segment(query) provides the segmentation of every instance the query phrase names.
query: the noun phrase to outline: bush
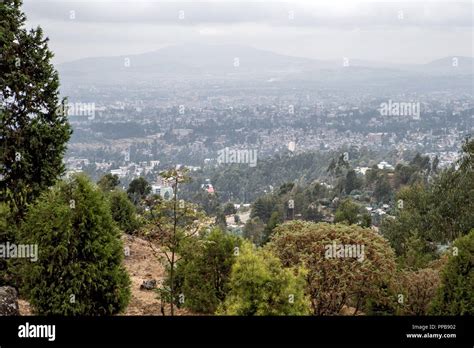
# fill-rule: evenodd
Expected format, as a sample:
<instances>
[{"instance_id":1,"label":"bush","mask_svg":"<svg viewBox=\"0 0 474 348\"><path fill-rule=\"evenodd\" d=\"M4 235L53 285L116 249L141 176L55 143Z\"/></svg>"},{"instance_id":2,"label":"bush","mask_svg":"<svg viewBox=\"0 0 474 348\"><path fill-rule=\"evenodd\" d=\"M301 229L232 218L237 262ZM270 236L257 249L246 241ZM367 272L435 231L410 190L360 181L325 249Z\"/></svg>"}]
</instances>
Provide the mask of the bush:
<instances>
[{"instance_id":1,"label":"bush","mask_svg":"<svg viewBox=\"0 0 474 348\"><path fill-rule=\"evenodd\" d=\"M313 313L317 315L329 315L340 314L343 308L349 306L354 307L354 314L365 305L368 300L376 300L383 295L383 289L388 283L395 269L394 253L385 239L372 230L353 225L318 223L302 221L290 221L276 227L270 245L285 267L304 265L308 270L307 282ZM353 255L340 253L346 249Z\"/></svg>"},{"instance_id":2,"label":"bush","mask_svg":"<svg viewBox=\"0 0 474 348\"><path fill-rule=\"evenodd\" d=\"M398 309L397 314L402 315L428 315L429 310L431 303L435 297L440 283L440 278L439 271L431 268L427 268L416 271L402 271L396 278L394 293L394 299L397 303L396 306Z\"/></svg>"},{"instance_id":3,"label":"bush","mask_svg":"<svg viewBox=\"0 0 474 348\"><path fill-rule=\"evenodd\" d=\"M71 181L59 183L50 190L42 195L30 209L20 232L20 239L22 244L37 244L39 257L37 262L25 261L21 271L25 292L36 312L41 315L110 315L124 310L130 298L129 278L122 264L123 250L119 231L114 225L107 202L102 193L84 176L75 176Z\"/></svg>"},{"instance_id":4,"label":"bush","mask_svg":"<svg viewBox=\"0 0 474 348\"><path fill-rule=\"evenodd\" d=\"M225 300L218 310L218 314L233 315L305 315L310 313L309 301L305 293L304 271L300 270L296 276L293 270L283 268L279 259L268 250L255 250L249 242L244 242L232 270L229 283L230 291Z\"/></svg>"}]
</instances>

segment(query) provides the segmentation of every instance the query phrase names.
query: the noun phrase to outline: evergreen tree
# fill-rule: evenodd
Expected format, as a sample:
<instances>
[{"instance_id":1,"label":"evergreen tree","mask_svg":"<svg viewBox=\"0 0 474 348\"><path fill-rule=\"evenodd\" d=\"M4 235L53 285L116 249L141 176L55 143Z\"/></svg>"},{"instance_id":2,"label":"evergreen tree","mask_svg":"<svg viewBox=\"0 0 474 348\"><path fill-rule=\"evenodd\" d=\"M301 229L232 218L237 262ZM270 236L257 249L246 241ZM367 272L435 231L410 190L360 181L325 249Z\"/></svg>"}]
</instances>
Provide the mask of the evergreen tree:
<instances>
[{"instance_id":1,"label":"evergreen tree","mask_svg":"<svg viewBox=\"0 0 474 348\"><path fill-rule=\"evenodd\" d=\"M141 177L140 177L131 181L128 188L127 193L132 202L136 205L143 199L151 192L151 187L145 178Z\"/></svg>"},{"instance_id":2,"label":"evergreen tree","mask_svg":"<svg viewBox=\"0 0 474 348\"><path fill-rule=\"evenodd\" d=\"M43 37L43 31L40 27L27 31L24 27L26 17L21 11L21 0L5 0L0 3L0 156L0 178L0 198L9 204L16 222L20 221L25 212L27 204L33 201L45 189L54 184L64 171L62 158L72 131L67 121L65 100L60 100L58 75L51 62L53 55L47 46L48 39Z\"/></svg>"},{"instance_id":3,"label":"evergreen tree","mask_svg":"<svg viewBox=\"0 0 474 348\"><path fill-rule=\"evenodd\" d=\"M218 310L218 314L233 315L306 315L310 313L309 301L305 293L304 272L301 268L296 276L291 269L283 268L279 259L268 250L255 250L251 244L247 242L242 245L238 258L232 268L229 285L230 290L224 302Z\"/></svg>"},{"instance_id":4,"label":"evergreen tree","mask_svg":"<svg viewBox=\"0 0 474 348\"><path fill-rule=\"evenodd\" d=\"M123 311L128 303L130 296L130 281L122 263L124 253L119 231L114 225L106 199L100 191L84 176L75 176L71 181L59 183L50 190L42 194L26 215L19 237L21 244L36 244L38 248L38 258L36 262L25 261L21 269L24 290L34 309L39 315L110 315Z\"/></svg>"},{"instance_id":5,"label":"evergreen tree","mask_svg":"<svg viewBox=\"0 0 474 348\"><path fill-rule=\"evenodd\" d=\"M376 182L374 192L374 196L377 200L379 202L387 202L391 199L392 190L386 174L384 174L379 176Z\"/></svg>"},{"instance_id":6,"label":"evergreen tree","mask_svg":"<svg viewBox=\"0 0 474 348\"><path fill-rule=\"evenodd\" d=\"M118 190L114 190L107 194L107 197L109 201L112 217L113 219L121 230L127 233L132 233L139 227L139 223L136 216L136 209L134 205L130 202L126 193L122 191Z\"/></svg>"},{"instance_id":7,"label":"evergreen tree","mask_svg":"<svg viewBox=\"0 0 474 348\"><path fill-rule=\"evenodd\" d=\"M263 243L264 243L268 242L272 233L274 228L278 225L283 222L283 219L281 215L278 211L274 211L271 216L264 230L263 235L264 240Z\"/></svg>"},{"instance_id":8,"label":"evergreen tree","mask_svg":"<svg viewBox=\"0 0 474 348\"><path fill-rule=\"evenodd\" d=\"M190 239L191 243L185 243L179 252L183 260L177 265L176 276L177 292L184 295L183 305L193 311L203 313L211 314L215 312L219 304L224 300L229 289L228 284L231 268L235 261L242 240L217 228L211 231L199 239L198 241Z\"/></svg>"},{"instance_id":9,"label":"evergreen tree","mask_svg":"<svg viewBox=\"0 0 474 348\"><path fill-rule=\"evenodd\" d=\"M349 170L347 173L345 183L345 191L348 196L353 190L360 188L360 184L355 171L353 170Z\"/></svg>"},{"instance_id":10,"label":"evergreen tree","mask_svg":"<svg viewBox=\"0 0 474 348\"><path fill-rule=\"evenodd\" d=\"M442 272L441 279L441 286L433 304L432 313L436 315L474 315L474 228L469 234L456 240L453 244L453 248L446 265Z\"/></svg>"}]
</instances>

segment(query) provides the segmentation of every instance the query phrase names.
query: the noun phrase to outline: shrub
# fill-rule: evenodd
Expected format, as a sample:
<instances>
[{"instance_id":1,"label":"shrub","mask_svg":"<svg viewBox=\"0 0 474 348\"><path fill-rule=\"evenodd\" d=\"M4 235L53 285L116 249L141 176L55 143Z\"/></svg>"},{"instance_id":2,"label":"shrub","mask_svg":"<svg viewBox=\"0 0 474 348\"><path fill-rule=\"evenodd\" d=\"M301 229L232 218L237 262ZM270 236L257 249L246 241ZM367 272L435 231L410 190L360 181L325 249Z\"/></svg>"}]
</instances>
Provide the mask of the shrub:
<instances>
[{"instance_id":1,"label":"shrub","mask_svg":"<svg viewBox=\"0 0 474 348\"><path fill-rule=\"evenodd\" d=\"M290 221L276 227L270 246L282 261L283 266L287 267L303 265L308 271L307 282L313 313L317 315L329 315L340 314L345 305L354 307L354 315L370 299L376 299L383 294L383 289L389 281L395 269L394 253L385 239L372 230L353 225L318 223L299 221ZM351 252L352 256L344 253L344 248Z\"/></svg>"},{"instance_id":2,"label":"shrub","mask_svg":"<svg viewBox=\"0 0 474 348\"><path fill-rule=\"evenodd\" d=\"M235 315L304 315L310 313L309 301L305 293L304 271L300 270L296 275L293 270L283 268L279 259L268 250L260 249L256 251L250 243L244 242L232 270L229 283L230 291L225 300L218 310L218 314Z\"/></svg>"},{"instance_id":3,"label":"shrub","mask_svg":"<svg viewBox=\"0 0 474 348\"><path fill-rule=\"evenodd\" d=\"M24 284L24 290L37 313L41 315L108 315L120 312L126 307L130 297L129 278L122 264L123 252L119 231L114 225L107 202L102 193L84 176L75 176L71 181L61 182L42 195L38 201L30 208L20 233L20 239L22 244L38 244L38 262L25 261L21 272Z\"/></svg>"}]
</instances>

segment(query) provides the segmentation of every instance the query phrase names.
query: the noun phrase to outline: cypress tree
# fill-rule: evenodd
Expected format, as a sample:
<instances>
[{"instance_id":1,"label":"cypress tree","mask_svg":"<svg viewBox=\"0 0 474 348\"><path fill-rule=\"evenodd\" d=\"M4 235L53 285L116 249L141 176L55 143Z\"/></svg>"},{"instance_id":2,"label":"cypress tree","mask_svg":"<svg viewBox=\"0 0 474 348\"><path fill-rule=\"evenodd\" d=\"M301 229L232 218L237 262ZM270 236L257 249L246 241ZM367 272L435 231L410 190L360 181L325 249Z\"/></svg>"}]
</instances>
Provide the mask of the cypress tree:
<instances>
[{"instance_id":1,"label":"cypress tree","mask_svg":"<svg viewBox=\"0 0 474 348\"><path fill-rule=\"evenodd\" d=\"M107 201L102 192L90 182L88 178L81 174L66 182L61 182L43 194L29 210L23 222L19 240L23 244L38 244L38 260L34 262L25 260L21 272L25 292L36 312L42 315L108 315L120 312L125 309L130 297L130 281L122 263L124 253L119 231L113 221Z\"/></svg>"},{"instance_id":2,"label":"cypress tree","mask_svg":"<svg viewBox=\"0 0 474 348\"><path fill-rule=\"evenodd\" d=\"M0 4L0 161L0 198L9 204L17 223L25 213L27 204L33 201L43 190L52 185L65 169L62 160L71 132L65 113L66 100L60 100L58 75L51 62L53 54L48 47L48 39L44 37L41 27L27 31L24 27L26 18L20 9L22 0L2 0Z\"/></svg>"}]
</instances>

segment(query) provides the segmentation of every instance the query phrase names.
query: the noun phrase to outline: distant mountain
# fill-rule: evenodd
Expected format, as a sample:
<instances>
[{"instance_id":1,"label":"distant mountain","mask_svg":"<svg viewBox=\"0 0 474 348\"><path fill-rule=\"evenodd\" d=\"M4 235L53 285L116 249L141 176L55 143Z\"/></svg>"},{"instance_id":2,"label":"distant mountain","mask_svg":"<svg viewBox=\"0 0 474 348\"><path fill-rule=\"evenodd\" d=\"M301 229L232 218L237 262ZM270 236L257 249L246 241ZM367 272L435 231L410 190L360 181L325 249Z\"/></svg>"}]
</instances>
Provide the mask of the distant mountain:
<instances>
[{"instance_id":1,"label":"distant mountain","mask_svg":"<svg viewBox=\"0 0 474 348\"><path fill-rule=\"evenodd\" d=\"M296 80L313 81L342 81L346 83L353 81L382 81L393 78L398 79L414 74L445 75L451 73L472 75L472 57L459 57L457 67L452 68L453 57L447 57L423 65L404 65L356 60L349 62L349 67L343 67L342 60L327 61L283 55L247 46L233 45L218 45L188 44L171 46L147 53L125 56L88 58L60 64L57 68L64 83L79 84L152 83L157 80L185 80L213 78L251 81L255 80L266 81Z\"/></svg>"},{"instance_id":2,"label":"distant mountain","mask_svg":"<svg viewBox=\"0 0 474 348\"><path fill-rule=\"evenodd\" d=\"M57 66L62 78L67 80L72 79L94 80L110 78L114 80L118 78L127 80L137 78L149 79L155 76L166 76L170 77L187 76L198 76L215 75L222 76L236 74L248 74L252 73L263 74L297 73L306 70L327 68L333 65L332 63L304 58L291 57L278 54L245 46L229 45L210 45L190 44L165 47L153 52L135 55L111 57L88 58L61 64Z\"/></svg>"},{"instance_id":3,"label":"distant mountain","mask_svg":"<svg viewBox=\"0 0 474 348\"><path fill-rule=\"evenodd\" d=\"M435 71L441 73L449 73L468 74L472 74L474 70L474 57L454 56L446 57L436 60L424 65L425 70Z\"/></svg>"}]
</instances>

